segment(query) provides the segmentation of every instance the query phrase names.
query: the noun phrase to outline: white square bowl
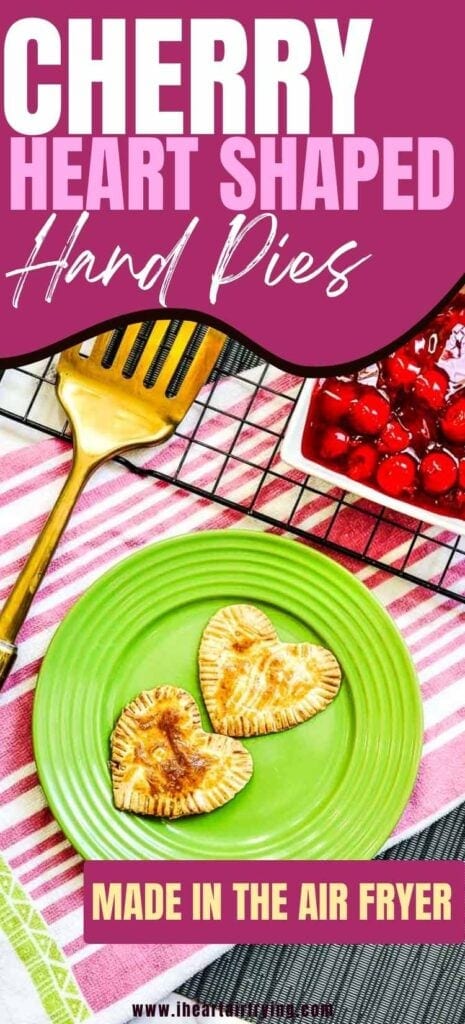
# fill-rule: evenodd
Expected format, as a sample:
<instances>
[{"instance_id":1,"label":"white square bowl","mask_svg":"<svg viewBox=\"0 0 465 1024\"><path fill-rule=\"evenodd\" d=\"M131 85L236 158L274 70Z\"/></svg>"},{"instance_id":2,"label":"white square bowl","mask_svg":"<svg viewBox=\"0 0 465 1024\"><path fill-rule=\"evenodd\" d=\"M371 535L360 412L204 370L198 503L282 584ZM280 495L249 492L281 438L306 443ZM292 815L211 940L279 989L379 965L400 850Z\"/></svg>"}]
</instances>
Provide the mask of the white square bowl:
<instances>
[{"instance_id":1,"label":"white square bowl","mask_svg":"<svg viewBox=\"0 0 465 1024\"><path fill-rule=\"evenodd\" d=\"M387 495L364 483L356 481L347 475L333 470L305 457L302 451L303 435L312 396L317 380L309 378L305 383L291 417L282 443L281 454L283 461L309 475L325 480L338 487L423 522L460 535L465 535L465 520L443 515Z\"/></svg>"}]
</instances>

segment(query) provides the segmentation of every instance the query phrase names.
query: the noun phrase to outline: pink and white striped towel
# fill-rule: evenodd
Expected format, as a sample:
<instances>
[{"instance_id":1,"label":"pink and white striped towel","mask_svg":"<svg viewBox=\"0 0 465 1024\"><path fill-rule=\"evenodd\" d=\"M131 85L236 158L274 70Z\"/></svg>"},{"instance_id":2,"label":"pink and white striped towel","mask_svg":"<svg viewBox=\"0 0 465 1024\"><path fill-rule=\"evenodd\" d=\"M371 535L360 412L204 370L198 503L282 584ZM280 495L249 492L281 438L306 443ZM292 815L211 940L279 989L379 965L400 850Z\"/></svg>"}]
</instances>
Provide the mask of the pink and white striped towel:
<instances>
[{"instance_id":1,"label":"pink and white striped towel","mask_svg":"<svg viewBox=\"0 0 465 1024\"><path fill-rule=\"evenodd\" d=\"M1 695L0 846L13 883L41 914L49 934L78 985L87 1011L100 1024L120 1024L131 1016L132 1002L160 999L225 947L118 947L85 945L82 936L82 863L54 821L38 782L31 747L31 715L36 674L52 634L72 604L102 573L126 555L159 539L190 531L231 527L261 529L256 520L163 482L136 476L114 463L98 471L81 498L20 635L18 661ZM465 611L461 604L348 558L344 563L361 578L394 617L410 648L421 680L426 728L421 768L412 798L388 845L413 833L465 800ZM71 451L65 441L37 438L29 432L3 423L0 428L0 602L5 598L51 506L70 465ZM224 460L221 493L235 501L246 500L263 465L270 465L269 437L262 428L282 423L287 411L284 398L262 390L254 403L252 421L236 439L234 451L258 469L234 459ZM214 440L214 447L230 447L230 421L219 412L210 411L197 429L198 445L191 446L183 477L205 488L217 477L219 456L202 446ZM285 518L293 492L293 482L270 476L259 492L258 507L272 516ZM318 497L310 491L297 510L299 525L318 530L335 511L331 491ZM185 451L185 440L175 437L164 448L142 455L142 460L172 475ZM388 524L377 531L377 545L394 565L409 544L405 534ZM220 385L216 405L241 413L248 384L237 380ZM358 517L355 503L339 514L338 527L356 540ZM272 387L289 395L299 382L275 369ZM419 564L434 556L427 535L414 552ZM463 579L465 553L456 559L457 587ZM60 1024L85 1016L52 1016ZM279 455L270 454L274 468L279 467ZM195 427L195 409L188 423Z\"/></svg>"}]
</instances>

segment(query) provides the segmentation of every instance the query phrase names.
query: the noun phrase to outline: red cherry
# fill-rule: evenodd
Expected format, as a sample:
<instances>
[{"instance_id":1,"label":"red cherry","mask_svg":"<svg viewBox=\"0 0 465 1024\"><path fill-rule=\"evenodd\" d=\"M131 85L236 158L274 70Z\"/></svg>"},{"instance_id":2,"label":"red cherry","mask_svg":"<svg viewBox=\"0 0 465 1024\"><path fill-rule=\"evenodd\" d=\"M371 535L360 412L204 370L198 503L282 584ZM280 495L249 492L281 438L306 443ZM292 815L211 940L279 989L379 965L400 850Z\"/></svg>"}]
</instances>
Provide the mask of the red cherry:
<instances>
[{"instance_id":1,"label":"red cherry","mask_svg":"<svg viewBox=\"0 0 465 1024\"><path fill-rule=\"evenodd\" d=\"M347 461L347 472L350 477L357 481L362 481L368 479L373 476L376 468L378 458L376 449L372 443L359 442L354 445L349 454Z\"/></svg>"},{"instance_id":2,"label":"red cherry","mask_svg":"<svg viewBox=\"0 0 465 1024\"><path fill-rule=\"evenodd\" d=\"M406 349L402 348L388 356L384 362L384 368L387 375L388 382L395 387L409 387L415 380L420 371L420 367L418 363L412 359Z\"/></svg>"},{"instance_id":3,"label":"red cherry","mask_svg":"<svg viewBox=\"0 0 465 1024\"><path fill-rule=\"evenodd\" d=\"M412 489L415 482L416 472L416 464L414 459L410 454L404 454L387 455L379 464L376 478L378 485L383 492L391 496L396 497Z\"/></svg>"},{"instance_id":4,"label":"red cherry","mask_svg":"<svg viewBox=\"0 0 465 1024\"><path fill-rule=\"evenodd\" d=\"M458 471L458 480L459 486L465 490L465 458L461 458L459 462Z\"/></svg>"},{"instance_id":5,"label":"red cherry","mask_svg":"<svg viewBox=\"0 0 465 1024\"><path fill-rule=\"evenodd\" d=\"M423 458L420 465L420 474L424 490L428 493L434 495L442 495L454 487L457 481L457 463L453 456L446 451L440 449L436 449L427 453Z\"/></svg>"},{"instance_id":6,"label":"red cherry","mask_svg":"<svg viewBox=\"0 0 465 1024\"><path fill-rule=\"evenodd\" d=\"M321 438L320 445L320 455L325 459L333 460L338 458L347 452L349 447L349 435L342 429L334 425L326 428Z\"/></svg>"},{"instance_id":7,"label":"red cherry","mask_svg":"<svg viewBox=\"0 0 465 1024\"><path fill-rule=\"evenodd\" d=\"M366 385L360 387L358 400L351 405L348 416L351 427L359 434L373 436L379 434L388 421L390 413L390 404L388 400L382 393L372 386Z\"/></svg>"},{"instance_id":8,"label":"red cherry","mask_svg":"<svg viewBox=\"0 0 465 1024\"><path fill-rule=\"evenodd\" d=\"M402 423L407 430L411 433L412 443L417 453L422 454L429 445L436 440L437 436L436 418L428 408L421 408L410 403L404 407L400 415Z\"/></svg>"},{"instance_id":9,"label":"red cherry","mask_svg":"<svg viewBox=\"0 0 465 1024\"><path fill-rule=\"evenodd\" d=\"M416 379L413 388L413 393L417 399L424 403L432 409L437 410L442 407L449 385L449 378L445 371L436 367L426 367Z\"/></svg>"},{"instance_id":10,"label":"red cherry","mask_svg":"<svg viewBox=\"0 0 465 1024\"><path fill-rule=\"evenodd\" d=\"M384 452L395 453L404 450L410 443L412 436L411 434L396 417L392 417L383 429L379 438L379 449Z\"/></svg>"},{"instance_id":11,"label":"red cherry","mask_svg":"<svg viewBox=\"0 0 465 1024\"><path fill-rule=\"evenodd\" d=\"M441 430L445 437L453 443L460 444L465 442L465 397L455 397L450 400L440 421Z\"/></svg>"},{"instance_id":12,"label":"red cherry","mask_svg":"<svg viewBox=\"0 0 465 1024\"><path fill-rule=\"evenodd\" d=\"M357 392L356 386L353 382L340 380L336 378L326 380L318 396L320 412L324 420L329 423L337 423L347 414L352 401L356 398Z\"/></svg>"}]
</instances>

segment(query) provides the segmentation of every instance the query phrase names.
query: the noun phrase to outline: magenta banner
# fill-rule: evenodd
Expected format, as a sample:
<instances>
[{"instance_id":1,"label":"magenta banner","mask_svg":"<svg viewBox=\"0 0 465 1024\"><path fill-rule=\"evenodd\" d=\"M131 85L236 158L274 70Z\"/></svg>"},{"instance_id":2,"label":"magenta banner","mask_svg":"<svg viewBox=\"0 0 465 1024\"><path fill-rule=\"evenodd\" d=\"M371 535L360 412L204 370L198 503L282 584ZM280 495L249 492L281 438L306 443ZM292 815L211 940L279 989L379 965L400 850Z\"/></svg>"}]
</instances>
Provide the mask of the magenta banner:
<instances>
[{"instance_id":1,"label":"magenta banner","mask_svg":"<svg viewBox=\"0 0 465 1024\"><path fill-rule=\"evenodd\" d=\"M85 863L85 941L92 943L233 943L246 941L252 943L457 943L465 940L465 864L461 862L417 861L330 862L310 861L276 862L98 861Z\"/></svg>"},{"instance_id":2,"label":"magenta banner","mask_svg":"<svg viewBox=\"0 0 465 1024\"><path fill-rule=\"evenodd\" d=\"M456 0L443 0L439 17L423 17L417 6L399 0L313 4L298 0L274 5L227 0L220 6L207 0L195 8L185 0L153 4L140 0L130 6L114 0L64 6L42 0L39 17L32 17L29 3L3 7L4 89L1 167L2 222L5 244L2 257L2 361L14 362L127 319L147 318L167 309L220 324L283 364L309 371L365 360L395 343L418 324L456 287L464 272L465 140L463 129L463 35L456 27Z\"/></svg>"}]
</instances>

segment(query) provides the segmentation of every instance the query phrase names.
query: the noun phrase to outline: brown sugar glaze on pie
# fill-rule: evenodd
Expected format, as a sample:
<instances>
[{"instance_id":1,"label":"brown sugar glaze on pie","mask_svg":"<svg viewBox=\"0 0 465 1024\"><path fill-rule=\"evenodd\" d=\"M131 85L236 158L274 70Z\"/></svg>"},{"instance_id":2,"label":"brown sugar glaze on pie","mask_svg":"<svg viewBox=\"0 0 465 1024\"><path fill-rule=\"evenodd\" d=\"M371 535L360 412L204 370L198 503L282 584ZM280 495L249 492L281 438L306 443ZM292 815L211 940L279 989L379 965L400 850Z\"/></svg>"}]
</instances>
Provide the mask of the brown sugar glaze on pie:
<instances>
[{"instance_id":1,"label":"brown sugar glaze on pie","mask_svg":"<svg viewBox=\"0 0 465 1024\"><path fill-rule=\"evenodd\" d=\"M200 784L213 760L204 754L200 754L188 746L183 739L183 734L180 728L180 715L171 708L167 708L157 717L151 713L145 717L138 720L139 727L147 733L147 747L140 743L135 746L135 764L142 764L148 768L147 780L152 796L162 790L168 794L175 796L180 794L187 788L196 789ZM164 759L156 762L157 739L160 742L160 733L163 740Z\"/></svg>"},{"instance_id":2,"label":"brown sugar glaze on pie","mask_svg":"<svg viewBox=\"0 0 465 1024\"><path fill-rule=\"evenodd\" d=\"M230 800L248 781L252 773L252 759L240 742L204 731L201 726L199 710L193 697L179 687L161 686L140 694L121 713L111 737L111 770L115 805L119 809L157 816L174 817L211 811Z\"/></svg>"}]
</instances>

